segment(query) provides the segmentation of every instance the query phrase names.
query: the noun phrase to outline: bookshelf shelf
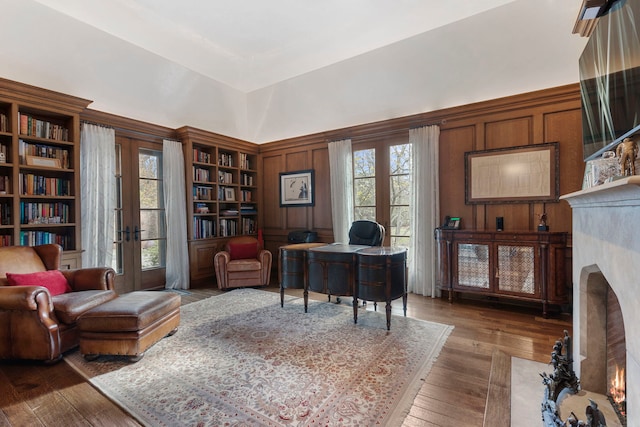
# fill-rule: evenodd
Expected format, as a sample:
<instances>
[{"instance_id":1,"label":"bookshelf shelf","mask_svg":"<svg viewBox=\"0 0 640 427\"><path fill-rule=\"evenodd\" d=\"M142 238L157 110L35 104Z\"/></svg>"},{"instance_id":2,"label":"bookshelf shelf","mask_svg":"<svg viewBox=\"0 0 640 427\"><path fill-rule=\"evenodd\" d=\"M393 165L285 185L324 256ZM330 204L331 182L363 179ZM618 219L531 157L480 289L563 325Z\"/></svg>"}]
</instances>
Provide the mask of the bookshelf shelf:
<instances>
[{"instance_id":1,"label":"bookshelf shelf","mask_svg":"<svg viewBox=\"0 0 640 427\"><path fill-rule=\"evenodd\" d=\"M64 249L63 257L72 264L80 266L79 258L81 253L80 224L79 178L79 152L80 130L79 113L89 105L90 101L29 86L0 78L0 245L34 245L48 243L59 243Z\"/></svg>"},{"instance_id":2,"label":"bookshelf shelf","mask_svg":"<svg viewBox=\"0 0 640 427\"><path fill-rule=\"evenodd\" d=\"M248 168L257 165L257 147L253 144L190 127L178 128L178 135L183 144L185 162L187 194L187 230L189 242L191 281L209 280L215 276L213 261L214 254L222 249L227 239L237 235L257 235L258 213L258 170ZM251 213L243 213L243 208L247 205L251 206Z\"/></svg>"}]
</instances>

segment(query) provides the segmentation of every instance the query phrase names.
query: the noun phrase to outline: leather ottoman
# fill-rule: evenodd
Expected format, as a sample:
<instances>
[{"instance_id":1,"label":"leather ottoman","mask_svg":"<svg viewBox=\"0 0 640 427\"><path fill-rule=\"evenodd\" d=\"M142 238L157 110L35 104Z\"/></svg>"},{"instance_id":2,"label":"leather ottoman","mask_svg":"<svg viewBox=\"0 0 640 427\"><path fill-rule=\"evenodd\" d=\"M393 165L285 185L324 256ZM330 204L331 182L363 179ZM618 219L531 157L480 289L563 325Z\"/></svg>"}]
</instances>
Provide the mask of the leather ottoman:
<instances>
[{"instance_id":1,"label":"leather ottoman","mask_svg":"<svg viewBox=\"0 0 640 427\"><path fill-rule=\"evenodd\" d=\"M92 309L83 314L78 320L78 325L80 332L80 351L87 360L92 360L101 355L120 355L129 356L131 361L135 362L141 359L147 349L164 337L175 333L180 323L180 311L181 299L178 294L158 291L137 291L125 294Z\"/></svg>"}]
</instances>

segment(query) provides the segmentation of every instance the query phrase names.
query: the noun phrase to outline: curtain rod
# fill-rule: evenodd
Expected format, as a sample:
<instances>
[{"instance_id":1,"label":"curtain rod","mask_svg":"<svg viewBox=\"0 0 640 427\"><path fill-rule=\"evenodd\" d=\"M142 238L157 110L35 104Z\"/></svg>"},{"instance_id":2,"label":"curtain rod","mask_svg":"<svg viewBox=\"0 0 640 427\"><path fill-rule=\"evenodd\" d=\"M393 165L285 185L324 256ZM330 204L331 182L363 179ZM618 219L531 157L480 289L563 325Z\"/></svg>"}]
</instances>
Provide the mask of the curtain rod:
<instances>
[{"instance_id":1,"label":"curtain rod","mask_svg":"<svg viewBox=\"0 0 640 427\"><path fill-rule=\"evenodd\" d=\"M443 125L447 123L447 120L445 119L441 119L440 121L429 123L417 125L413 126L409 128L411 130L429 126L438 125Z\"/></svg>"},{"instance_id":2,"label":"curtain rod","mask_svg":"<svg viewBox=\"0 0 640 427\"><path fill-rule=\"evenodd\" d=\"M400 128L370 133L354 136L347 136L341 137L337 136L326 140L330 141L336 141L346 139L368 139L382 136L386 136L396 134L423 127L435 125L443 125L447 123L447 119L442 119L438 121L412 126L408 128Z\"/></svg>"},{"instance_id":3,"label":"curtain rod","mask_svg":"<svg viewBox=\"0 0 640 427\"><path fill-rule=\"evenodd\" d=\"M173 138L169 138L146 132L125 128L98 123L86 120L81 120L81 124L88 124L95 125L101 127L113 129L116 131L118 131L135 134L155 139L169 140L181 143L181 141Z\"/></svg>"}]
</instances>

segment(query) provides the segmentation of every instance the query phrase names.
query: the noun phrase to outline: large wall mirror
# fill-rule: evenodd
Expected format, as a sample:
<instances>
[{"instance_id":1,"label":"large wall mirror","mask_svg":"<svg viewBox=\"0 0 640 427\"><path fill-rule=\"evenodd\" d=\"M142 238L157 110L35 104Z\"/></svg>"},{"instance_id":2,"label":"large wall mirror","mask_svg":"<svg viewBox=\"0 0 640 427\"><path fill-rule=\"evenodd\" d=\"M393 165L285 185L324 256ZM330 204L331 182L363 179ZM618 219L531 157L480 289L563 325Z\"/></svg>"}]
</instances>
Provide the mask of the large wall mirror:
<instances>
[{"instance_id":1,"label":"large wall mirror","mask_svg":"<svg viewBox=\"0 0 640 427\"><path fill-rule=\"evenodd\" d=\"M559 201L559 156L558 143L547 143L488 150L465 152L465 200L467 204L554 202Z\"/></svg>"}]
</instances>

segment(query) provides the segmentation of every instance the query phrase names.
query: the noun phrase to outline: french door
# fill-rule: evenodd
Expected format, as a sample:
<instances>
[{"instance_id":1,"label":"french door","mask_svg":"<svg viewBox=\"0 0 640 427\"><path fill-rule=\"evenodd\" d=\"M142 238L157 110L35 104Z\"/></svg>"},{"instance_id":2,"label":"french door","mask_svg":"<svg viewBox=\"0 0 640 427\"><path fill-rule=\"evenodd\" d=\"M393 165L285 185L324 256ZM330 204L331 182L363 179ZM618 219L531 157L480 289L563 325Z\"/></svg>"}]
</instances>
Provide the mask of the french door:
<instances>
[{"instance_id":1,"label":"french door","mask_svg":"<svg viewBox=\"0 0 640 427\"><path fill-rule=\"evenodd\" d=\"M412 150L407 136L388 137L380 140L354 143L352 147L353 156L354 190L354 216L355 220L364 219L376 221L384 225L386 231L383 245L400 246L410 247L411 211L410 205L412 164Z\"/></svg>"},{"instance_id":2,"label":"french door","mask_svg":"<svg viewBox=\"0 0 640 427\"><path fill-rule=\"evenodd\" d=\"M115 212L113 267L116 272L116 291L122 293L163 287L165 283L166 245L166 233L163 190L162 163L162 144L123 137L117 137L115 146L116 154L116 172L117 202Z\"/></svg>"}]
</instances>

